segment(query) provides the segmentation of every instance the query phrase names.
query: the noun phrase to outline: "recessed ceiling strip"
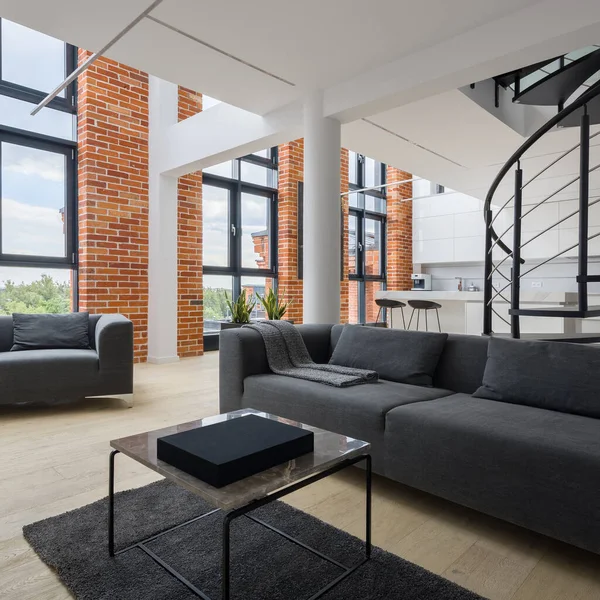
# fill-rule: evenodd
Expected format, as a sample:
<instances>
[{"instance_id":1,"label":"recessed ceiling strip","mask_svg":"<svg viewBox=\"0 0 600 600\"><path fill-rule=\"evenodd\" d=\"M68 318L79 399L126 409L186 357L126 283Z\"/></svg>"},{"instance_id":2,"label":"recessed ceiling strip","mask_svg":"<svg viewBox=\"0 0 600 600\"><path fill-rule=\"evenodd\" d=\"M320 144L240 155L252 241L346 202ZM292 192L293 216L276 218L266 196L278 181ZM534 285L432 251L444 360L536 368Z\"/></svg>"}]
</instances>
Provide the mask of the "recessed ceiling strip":
<instances>
[{"instance_id":1,"label":"recessed ceiling strip","mask_svg":"<svg viewBox=\"0 0 600 600\"><path fill-rule=\"evenodd\" d=\"M64 89L108 50L159 5L164 0L154 0L149 6L122 30L97 52L91 56L75 70L58 86L35 107L31 113L32 117L35 115L50 102Z\"/></svg>"},{"instance_id":2,"label":"recessed ceiling strip","mask_svg":"<svg viewBox=\"0 0 600 600\"><path fill-rule=\"evenodd\" d=\"M380 129L381 130L398 138L429 153L434 155L455 165L462 168L467 168L466 166L459 163L428 148L407 138L372 121L363 117L361 120Z\"/></svg>"},{"instance_id":3,"label":"recessed ceiling strip","mask_svg":"<svg viewBox=\"0 0 600 600\"><path fill-rule=\"evenodd\" d=\"M240 63L266 75L282 82L290 86L295 87L296 84L253 64L246 61L217 47L198 38L180 29L152 16L148 16L148 19L183 36L216 52Z\"/></svg>"}]
</instances>

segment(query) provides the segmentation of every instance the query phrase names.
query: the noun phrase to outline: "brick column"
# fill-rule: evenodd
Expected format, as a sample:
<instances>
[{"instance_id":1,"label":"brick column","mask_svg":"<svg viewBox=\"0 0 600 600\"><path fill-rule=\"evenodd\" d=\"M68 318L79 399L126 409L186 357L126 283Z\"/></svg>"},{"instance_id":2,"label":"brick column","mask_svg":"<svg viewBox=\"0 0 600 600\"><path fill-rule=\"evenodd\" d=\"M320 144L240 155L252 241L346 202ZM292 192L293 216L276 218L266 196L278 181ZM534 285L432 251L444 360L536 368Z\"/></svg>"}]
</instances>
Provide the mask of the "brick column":
<instances>
[{"instance_id":1,"label":"brick column","mask_svg":"<svg viewBox=\"0 0 600 600\"><path fill-rule=\"evenodd\" d=\"M202 250L202 173L198 171L179 178L178 185L178 349L179 357L197 356L203 354L203 303ZM180 121L195 115L202 110L202 95L180 86L179 90L178 117Z\"/></svg>"},{"instance_id":2,"label":"brick column","mask_svg":"<svg viewBox=\"0 0 600 600\"><path fill-rule=\"evenodd\" d=\"M348 275L349 265L349 252L348 248L349 226L349 197L346 195L341 197L342 217L342 244L343 278L341 282L341 297L340 320L343 324L349 322L350 310L350 302L349 293L350 287ZM349 189L349 150L342 148L341 153L341 193L346 193Z\"/></svg>"},{"instance_id":3,"label":"brick column","mask_svg":"<svg viewBox=\"0 0 600 600\"><path fill-rule=\"evenodd\" d=\"M121 313L134 322L134 349L136 362L147 358L148 255L148 75L102 57L81 75L78 82L78 167L79 215L79 294L80 310L92 313ZM80 49L79 62L85 61L91 53Z\"/></svg>"},{"instance_id":4,"label":"brick column","mask_svg":"<svg viewBox=\"0 0 600 600\"><path fill-rule=\"evenodd\" d=\"M302 139L278 146L278 278L279 290L285 291L287 299L293 298L293 302L289 307L285 317L294 320L295 324L302 323L303 313L303 283L298 277L298 183L303 180L304 144Z\"/></svg>"},{"instance_id":5,"label":"brick column","mask_svg":"<svg viewBox=\"0 0 600 600\"><path fill-rule=\"evenodd\" d=\"M412 270L412 201L406 202L400 202L406 198L412 198L412 183L406 183L395 186L387 187L387 289L392 290L407 290L412 287L410 277ZM388 165L387 172L387 181L391 182L408 180L412 178L411 174Z\"/></svg>"}]
</instances>

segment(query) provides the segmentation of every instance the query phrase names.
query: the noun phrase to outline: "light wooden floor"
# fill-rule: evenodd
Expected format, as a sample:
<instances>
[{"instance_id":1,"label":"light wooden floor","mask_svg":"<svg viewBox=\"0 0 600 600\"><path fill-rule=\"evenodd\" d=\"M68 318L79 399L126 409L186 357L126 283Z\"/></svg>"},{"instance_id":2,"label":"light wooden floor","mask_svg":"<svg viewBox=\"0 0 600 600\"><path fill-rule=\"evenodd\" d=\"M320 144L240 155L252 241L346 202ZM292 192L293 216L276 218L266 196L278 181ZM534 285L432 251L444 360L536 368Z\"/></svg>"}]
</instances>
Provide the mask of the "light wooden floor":
<instances>
[{"instance_id":1,"label":"light wooden floor","mask_svg":"<svg viewBox=\"0 0 600 600\"><path fill-rule=\"evenodd\" d=\"M106 495L109 439L217 413L218 354L210 353L203 357L168 365L139 365L136 370L136 406L127 410L117 400L101 399L52 408L0 409L0 597L4 600L60 600L71 597L54 575L37 557L22 538L21 528L25 524L87 504ZM581 551L380 478L374 480L374 543L493 600L600 600L600 557ZM290 503L356 535L363 536L363 475L353 470L322 481L291 496ZM155 480L155 474L123 457L117 471L117 489L140 486Z\"/></svg>"}]
</instances>

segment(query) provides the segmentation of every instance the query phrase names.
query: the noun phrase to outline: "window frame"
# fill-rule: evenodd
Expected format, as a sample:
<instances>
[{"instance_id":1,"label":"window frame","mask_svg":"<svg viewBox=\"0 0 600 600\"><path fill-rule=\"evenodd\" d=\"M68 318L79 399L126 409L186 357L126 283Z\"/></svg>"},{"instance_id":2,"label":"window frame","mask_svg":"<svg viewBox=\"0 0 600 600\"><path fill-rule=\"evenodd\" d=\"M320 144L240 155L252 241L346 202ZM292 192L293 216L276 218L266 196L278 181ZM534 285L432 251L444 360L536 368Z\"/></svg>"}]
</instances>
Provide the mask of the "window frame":
<instances>
[{"instance_id":1,"label":"window frame","mask_svg":"<svg viewBox=\"0 0 600 600\"><path fill-rule=\"evenodd\" d=\"M250 155L234 159L234 177L230 178L208 173L203 173L203 185L218 187L229 190L229 207L228 266L216 266L203 264L203 274L210 275L223 275L232 277L232 289L233 297L237 298L241 292L241 281L243 277L262 277L273 280L275 289L277 285L277 267L278 255L277 251L278 229L278 192L277 187L269 187L247 182L241 180L241 162L246 162L263 166L277 171L277 148L271 148L268 158ZM269 202L268 218L269 244L269 269L242 267L242 197L244 193L265 197Z\"/></svg>"},{"instance_id":2,"label":"window frame","mask_svg":"<svg viewBox=\"0 0 600 600\"><path fill-rule=\"evenodd\" d=\"M78 234L77 141L55 137L18 128L0 124L0 267L26 267L70 270L73 274L71 295L73 310L77 312L79 303L79 287ZM2 142L8 143L65 155L65 257L57 257L41 255L24 255L4 253L2 249L2 173L1 164ZM4 80L2 76L2 20L0 17L0 95L30 103L32 109L47 96L46 92ZM42 110L56 110L77 116L77 85L75 80L66 89L65 97L56 97ZM65 43L65 78L77 68L77 47Z\"/></svg>"},{"instance_id":3,"label":"window frame","mask_svg":"<svg viewBox=\"0 0 600 600\"><path fill-rule=\"evenodd\" d=\"M344 272L343 259L342 255L342 271L349 281L358 281L358 322L363 324L366 320L366 282L381 282L384 290L387 284L387 216L386 212L379 212L366 209L366 197L370 196L382 200L387 212L387 199L386 187L373 190L361 191L358 196L362 198L357 207L349 206L348 217L352 216L356 217L357 229L355 234L360 245L357 244L356 273ZM379 221L381 226L380 275L366 275L366 257L367 251L365 234L366 230L366 223L368 219ZM349 192L361 190L366 187L365 183L366 177L366 156L355 153L357 179L357 183L349 183ZM376 168L380 169L379 176L381 183L375 185L382 185L386 184L387 168L386 164L376 161Z\"/></svg>"}]
</instances>

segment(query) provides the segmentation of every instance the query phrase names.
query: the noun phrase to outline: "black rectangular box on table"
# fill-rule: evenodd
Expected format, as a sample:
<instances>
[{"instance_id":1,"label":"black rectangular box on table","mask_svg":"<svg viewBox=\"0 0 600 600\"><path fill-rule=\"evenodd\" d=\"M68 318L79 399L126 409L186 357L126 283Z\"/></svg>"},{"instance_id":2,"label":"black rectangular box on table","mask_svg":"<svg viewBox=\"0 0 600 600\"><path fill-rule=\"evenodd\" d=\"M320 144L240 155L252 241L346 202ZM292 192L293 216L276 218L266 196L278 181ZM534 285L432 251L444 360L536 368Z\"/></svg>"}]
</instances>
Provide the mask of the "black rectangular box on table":
<instances>
[{"instance_id":1,"label":"black rectangular box on table","mask_svg":"<svg viewBox=\"0 0 600 600\"><path fill-rule=\"evenodd\" d=\"M314 432L270 419L252 415L247 415L207 426L171 435L157 439L157 457L175 467L215 487L222 487L298 457L314 450Z\"/></svg>"}]
</instances>

